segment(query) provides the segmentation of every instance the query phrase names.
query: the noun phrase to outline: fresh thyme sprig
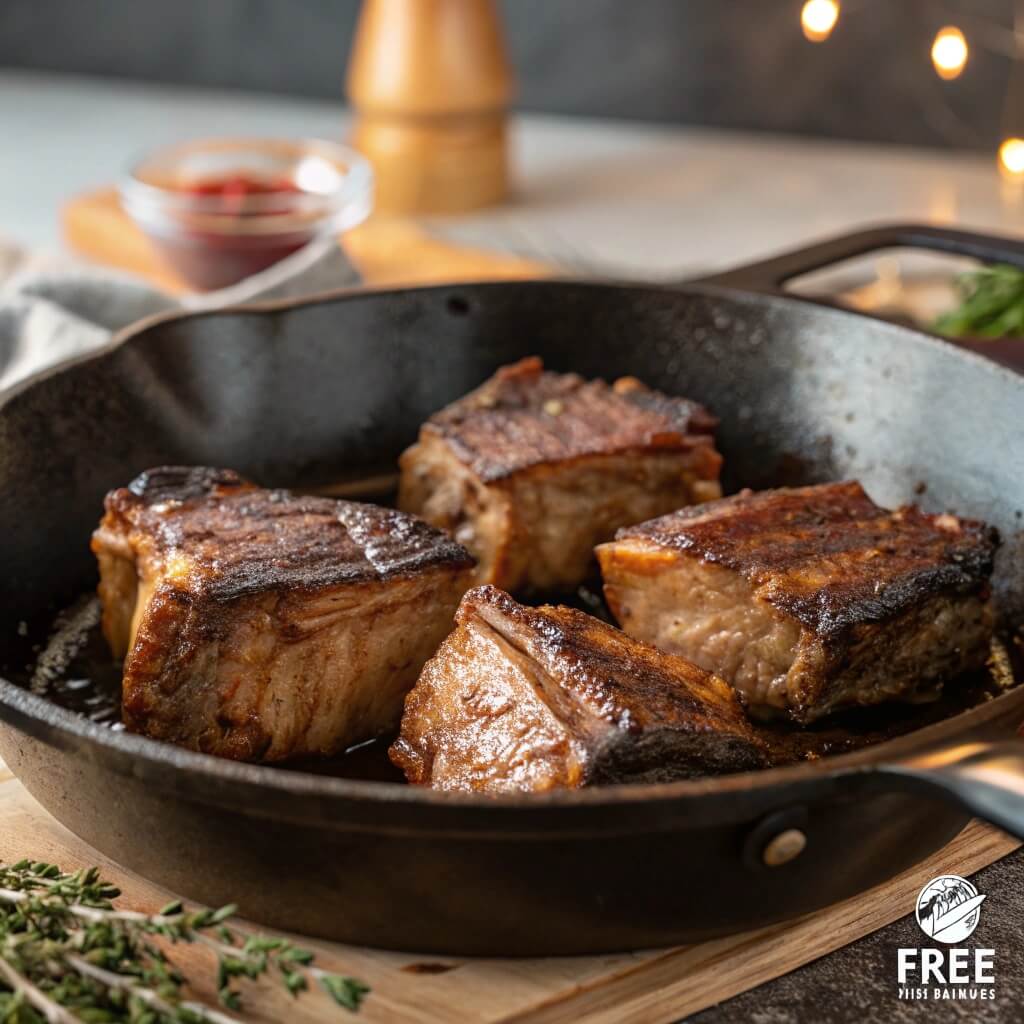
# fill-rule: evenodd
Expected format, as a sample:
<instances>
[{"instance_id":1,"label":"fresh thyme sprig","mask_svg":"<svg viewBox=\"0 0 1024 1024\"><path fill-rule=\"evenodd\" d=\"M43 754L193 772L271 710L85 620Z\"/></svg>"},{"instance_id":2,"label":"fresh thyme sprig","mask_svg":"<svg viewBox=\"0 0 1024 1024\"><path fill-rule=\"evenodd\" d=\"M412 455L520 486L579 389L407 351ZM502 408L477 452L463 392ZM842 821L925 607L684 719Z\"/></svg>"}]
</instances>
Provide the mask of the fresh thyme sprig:
<instances>
[{"instance_id":1,"label":"fresh thyme sprig","mask_svg":"<svg viewBox=\"0 0 1024 1024\"><path fill-rule=\"evenodd\" d=\"M121 891L102 879L96 867L68 874L51 864L24 860L12 865L0 864L0 1024L236 1024L236 1019L216 1008L183 997L186 980L169 959L162 945L182 942L202 944L217 956L217 985L220 1002L231 1011L241 1010L240 982L278 973L285 989L296 997L316 982L338 1006L355 1012L370 989L358 980L322 970L314 964L314 954L282 937L243 933L228 926L236 907L187 910L179 901L168 905L155 915L116 908L113 903Z\"/></svg>"}]
</instances>

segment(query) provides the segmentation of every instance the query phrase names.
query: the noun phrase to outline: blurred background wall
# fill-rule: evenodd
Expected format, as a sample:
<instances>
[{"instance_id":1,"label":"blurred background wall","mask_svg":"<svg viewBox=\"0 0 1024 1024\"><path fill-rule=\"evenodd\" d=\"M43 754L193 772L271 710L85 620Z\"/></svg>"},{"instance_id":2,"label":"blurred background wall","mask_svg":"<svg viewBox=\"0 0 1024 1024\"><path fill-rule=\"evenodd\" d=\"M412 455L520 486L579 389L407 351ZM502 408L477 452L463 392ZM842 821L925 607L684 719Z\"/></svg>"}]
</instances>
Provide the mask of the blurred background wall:
<instances>
[{"instance_id":1,"label":"blurred background wall","mask_svg":"<svg viewBox=\"0 0 1024 1024\"><path fill-rule=\"evenodd\" d=\"M1014 0L847 0L839 26L825 45L810 44L800 32L800 0L503 0L505 23L519 82L519 109L963 148L992 149L1004 134L1024 134L1024 126L1008 126L1003 108L1010 78L1010 60L978 49L960 79L948 83L938 80L927 56L936 30L952 20L968 30L978 17L1012 25ZM53 70L322 97L341 96L345 61L358 9L358 0L0 0L0 66Z\"/></svg>"}]
</instances>

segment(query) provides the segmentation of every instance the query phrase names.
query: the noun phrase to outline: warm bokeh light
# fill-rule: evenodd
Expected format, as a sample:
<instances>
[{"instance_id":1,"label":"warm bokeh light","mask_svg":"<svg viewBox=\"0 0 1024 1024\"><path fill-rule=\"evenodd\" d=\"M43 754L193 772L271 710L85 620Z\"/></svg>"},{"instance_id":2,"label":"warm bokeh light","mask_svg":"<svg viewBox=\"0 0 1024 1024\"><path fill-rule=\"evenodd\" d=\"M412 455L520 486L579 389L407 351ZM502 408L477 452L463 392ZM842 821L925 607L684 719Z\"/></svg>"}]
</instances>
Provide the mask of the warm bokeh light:
<instances>
[{"instance_id":1,"label":"warm bokeh light","mask_svg":"<svg viewBox=\"0 0 1024 1024\"><path fill-rule=\"evenodd\" d=\"M968 44L961 30L955 26L945 26L938 32L932 45L931 56L936 73L942 78L948 80L955 79L961 74L969 56Z\"/></svg>"},{"instance_id":2,"label":"warm bokeh light","mask_svg":"<svg viewBox=\"0 0 1024 1024\"><path fill-rule=\"evenodd\" d=\"M801 23L804 34L809 41L820 42L828 38L836 24L840 13L840 6L838 0L806 0L801 12Z\"/></svg>"},{"instance_id":3,"label":"warm bokeh light","mask_svg":"<svg viewBox=\"0 0 1024 1024\"><path fill-rule=\"evenodd\" d=\"M999 163L1004 172L1015 177L1024 176L1024 139L1017 137L1012 137L1004 140L999 149Z\"/></svg>"}]
</instances>

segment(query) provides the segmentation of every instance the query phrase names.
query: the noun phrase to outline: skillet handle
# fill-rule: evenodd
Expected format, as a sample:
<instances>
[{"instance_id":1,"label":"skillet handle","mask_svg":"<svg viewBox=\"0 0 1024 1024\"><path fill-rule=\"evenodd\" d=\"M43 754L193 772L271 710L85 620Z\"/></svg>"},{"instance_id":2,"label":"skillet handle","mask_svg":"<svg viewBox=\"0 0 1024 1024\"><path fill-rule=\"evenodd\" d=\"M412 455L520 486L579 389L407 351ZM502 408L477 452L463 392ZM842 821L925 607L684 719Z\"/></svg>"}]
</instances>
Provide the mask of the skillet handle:
<instances>
[{"instance_id":1,"label":"skillet handle","mask_svg":"<svg viewBox=\"0 0 1024 1024\"><path fill-rule=\"evenodd\" d=\"M1001 828L1017 838L1024 840L1024 739L995 743L973 743L944 748L878 767L885 788L895 784L899 787L931 792L957 804L974 815Z\"/></svg>"},{"instance_id":2,"label":"skillet handle","mask_svg":"<svg viewBox=\"0 0 1024 1024\"><path fill-rule=\"evenodd\" d=\"M821 242L706 277L690 283L723 287L768 294L778 294L787 280L877 250L898 247L920 248L975 258L986 263L1004 263L1024 268L1024 240L979 234L962 230L922 225L895 225L880 226L834 237Z\"/></svg>"}]
</instances>

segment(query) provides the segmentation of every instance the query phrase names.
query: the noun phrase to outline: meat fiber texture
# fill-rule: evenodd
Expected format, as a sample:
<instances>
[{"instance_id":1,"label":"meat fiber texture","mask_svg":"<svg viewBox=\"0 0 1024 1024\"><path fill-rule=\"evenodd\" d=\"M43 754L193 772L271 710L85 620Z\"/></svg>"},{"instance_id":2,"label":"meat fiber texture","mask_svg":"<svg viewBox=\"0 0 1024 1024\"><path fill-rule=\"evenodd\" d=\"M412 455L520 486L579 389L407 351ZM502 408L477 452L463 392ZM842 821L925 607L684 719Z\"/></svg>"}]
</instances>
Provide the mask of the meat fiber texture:
<instances>
[{"instance_id":1,"label":"meat fiber texture","mask_svg":"<svg viewBox=\"0 0 1024 1024\"><path fill-rule=\"evenodd\" d=\"M697 403L650 390L634 378L622 378L613 384L545 371L539 359L530 358L503 369L471 393L430 418L422 427L418 442L402 455L399 506L452 533L479 561L475 580L515 592L568 590L582 583L592 571L594 545L612 538L617 529L690 504L718 497L721 458L714 446L715 419Z\"/></svg>"},{"instance_id":2,"label":"meat fiber texture","mask_svg":"<svg viewBox=\"0 0 1024 1024\"><path fill-rule=\"evenodd\" d=\"M124 658L122 705L127 728L196 750L234 759L273 762L302 756L329 755L397 727L405 694L452 625L452 616L472 574L473 558L444 533L411 516L375 506L261 489L225 469L173 467L152 470L107 496L104 515L91 543L99 563L103 630L115 657Z\"/></svg>"},{"instance_id":3,"label":"meat fiber texture","mask_svg":"<svg viewBox=\"0 0 1024 1024\"><path fill-rule=\"evenodd\" d=\"M984 523L951 515L927 515L911 505L891 512L874 504L856 481L738 495L619 531L615 540L598 548L607 603L626 633L686 657L733 683L753 711L766 716L784 714L806 724L840 709L894 700L917 701L937 696L944 682L985 664L994 623L989 581L999 535Z\"/></svg>"},{"instance_id":4,"label":"meat fiber texture","mask_svg":"<svg viewBox=\"0 0 1024 1024\"><path fill-rule=\"evenodd\" d=\"M602 783L659 782L765 766L765 753L730 685L679 657L667 655L578 610L562 607L525 607L495 587L485 586L468 591L457 613L457 627L426 666L406 701L400 734L389 754L411 782L445 790L495 793L575 788Z\"/></svg>"}]
</instances>

